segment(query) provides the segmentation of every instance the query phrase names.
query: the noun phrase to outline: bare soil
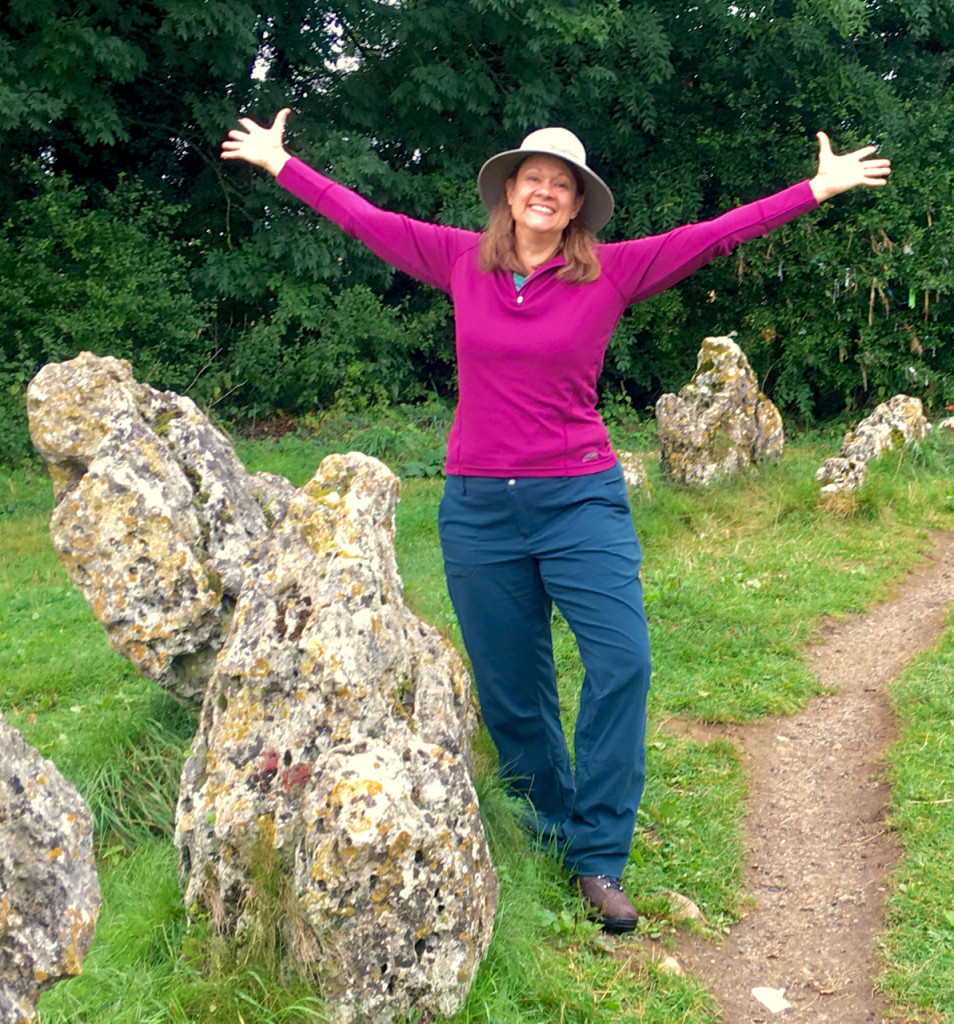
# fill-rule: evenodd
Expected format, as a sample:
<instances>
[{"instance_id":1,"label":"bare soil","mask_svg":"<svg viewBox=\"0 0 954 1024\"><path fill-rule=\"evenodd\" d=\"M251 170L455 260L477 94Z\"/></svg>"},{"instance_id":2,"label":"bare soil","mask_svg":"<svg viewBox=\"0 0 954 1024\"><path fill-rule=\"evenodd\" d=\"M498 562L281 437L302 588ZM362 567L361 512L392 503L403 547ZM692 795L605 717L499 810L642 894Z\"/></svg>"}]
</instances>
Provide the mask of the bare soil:
<instances>
[{"instance_id":1,"label":"bare soil","mask_svg":"<svg viewBox=\"0 0 954 1024\"><path fill-rule=\"evenodd\" d=\"M834 1024L902 1024L873 989L880 966L876 947L890 875L901 855L897 838L885 825L889 788L885 778L885 750L896 737L896 721L887 693L888 685L918 653L934 645L945 628L947 611L954 601L954 534L934 533L931 558L902 581L894 599L861 616L827 626L825 643L811 652L813 667L822 685L833 693L813 699L801 714L743 726L692 727L689 732L700 740L723 735L736 743L746 763L751 786L746 828L748 853L747 888L754 906L719 945L693 935L682 935L675 953L681 967L709 985L728 1024L752 1024L787 1019ZM753 994L753 989L781 989L789 1009L773 1010Z\"/></svg>"}]
</instances>

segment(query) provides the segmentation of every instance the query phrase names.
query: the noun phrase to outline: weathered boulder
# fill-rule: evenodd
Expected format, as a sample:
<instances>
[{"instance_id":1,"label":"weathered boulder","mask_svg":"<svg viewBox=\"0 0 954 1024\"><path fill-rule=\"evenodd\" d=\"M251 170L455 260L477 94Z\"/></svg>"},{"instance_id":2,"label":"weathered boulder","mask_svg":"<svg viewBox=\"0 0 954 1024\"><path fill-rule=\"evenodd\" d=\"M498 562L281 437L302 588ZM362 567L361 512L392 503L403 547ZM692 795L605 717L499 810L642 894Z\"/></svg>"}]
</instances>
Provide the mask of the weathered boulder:
<instances>
[{"instance_id":1,"label":"weathered boulder","mask_svg":"<svg viewBox=\"0 0 954 1024\"><path fill-rule=\"evenodd\" d=\"M223 434L215 430L190 399L136 382L127 361L83 353L72 360L42 367L27 391L31 438L48 465L57 504L51 520L51 538L60 560L106 630L110 645L133 663L138 671L185 701L200 701L242 583L243 565L251 542L265 535L271 521L281 515L293 489L288 482L270 475L248 476Z\"/></svg>"},{"instance_id":2,"label":"weathered boulder","mask_svg":"<svg viewBox=\"0 0 954 1024\"><path fill-rule=\"evenodd\" d=\"M717 479L732 475L760 461L780 458L784 448L784 430L781 416L774 404L760 392L757 378L740 347L729 337L708 337L703 340L693 378L677 395L664 394L656 404L657 428L661 446L660 465L665 475L677 483L705 485Z\"/></svg>"},{"instance_id":3,"label":"weathered boulder","mask_svg":"<svg viewBox=\"0 0 954 1024\"><path fill-rule=\"evenodd\" d=\"M34 1018L37 997L60 979L81 973L82 963L92 941L101 901L93 847L91 816L76 789L66 781L54 765L26 744L21 735L0 716L0 1024L19 1024Z\"/></svg>"},{"instance_id":4,"label":"weathered boulder","mask_svg":"<svg viewBox=\"0 0 954 1024\"><path fill-rule=\"evenodd\" d=\"M313 479L297 491L281 477L247 475L229 445L188 399L135 382L128 363L87 355L40 371L28 390L31 434L50 467L57 499L51 530L58 553L117 648L145 674L185 700L203 695L199 728L181 778L175 833L187 906L208 912L215 926L238 943L251 941L263 918L284 921L284 946L299 968L316 977L337 1020L386 1022L411 1009L451 1015L462 1003L492 934L498 891L470 774L470 740L475 724L466 670L451 644L407 609L395 558L393 517L400 482L381 462L356 453L326 458Z\"/></svg>"},{"instance_id":5,"label":"weathered boulder","mask_svg":"<svg viewBox=\"0 0 954 1024\"><path fill-rule=\"evenodd\" d=\"M855 429L847 433L837 456L826 460L816 472L815 478L821 485L822 493L850 493L859 489L867 479L868 463L881 457L884 452L927 437L932 427L924 415L920 399L897 394L886 403L879 404L871 415L862 420Z\"/></svg>"},{"instance_id":6,"label":"weathered boulder","mask_svg":"<svg viewBox=\"0 0 954 1024\"><path fill-rule=\"evenodd\" d=\"M450 1015L460 1007L491 936L498 890L469 773L469 679L453 647L406 608L394 555L392 522L399 481L382 463L355 453L325 458L314 478L296 493L281 524L253 547L247 577L202 708L200 728L183 771L176 832L188 904L204 907L240 939L254 917L254 865L264 848L278 853L273 869L294 880L296 933L287 940L300 949L320 948L336 969L322 972L323 990L340 1021L387 1021L413 1008Z\"/></svg>"},{"instance_id":7,"label":"weathered boulder","mask_svg":"<svg viewBox=\"0 0 954 1024\"><path fill-rule=\"evenodd\" d=\"M649 479L641 456L637 452L623 451L618 451L617 455L623 472L624 479L628 487L646 492L651 491Z\"/></svg>"}]
</instances>

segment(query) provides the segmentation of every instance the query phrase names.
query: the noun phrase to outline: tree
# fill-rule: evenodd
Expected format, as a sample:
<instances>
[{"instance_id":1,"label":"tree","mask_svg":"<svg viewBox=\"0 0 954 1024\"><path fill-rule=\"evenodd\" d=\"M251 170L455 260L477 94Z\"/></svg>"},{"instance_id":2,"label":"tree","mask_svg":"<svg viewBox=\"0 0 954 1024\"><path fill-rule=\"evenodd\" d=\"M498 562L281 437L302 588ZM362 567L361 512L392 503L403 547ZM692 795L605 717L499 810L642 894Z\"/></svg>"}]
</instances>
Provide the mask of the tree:
<instances>
[{"instance_id":1,"label":"tree","mask_svg":"<svg viewBox=\"0 0 954 1024\"><path fill-rule=\"evenodd\" d=\"M385 198L413 213L475 226L481 219L470 182L484 157L545 123L566 124L587 141L596 168L615 188L618 206L608 237L629 237L708 217L812 173L816 130L826 129L845 150L876 140L897 165L890 189L876 195L852 195L702 271L676 289L630 311L613 341L605 379L609 388L623 388L640 406L684 382L702 335L738 331L781 405L809 416L863 406L898 390L913 390L939 405L954 398L954 367L949 329L952 145L952 6L948 2L888 3L859 0L790 0L729 6L709 0L688 5L612 0L577 5L538 0L417 0L386 9L386 47L366 22L339 8L350 65L329 86L338 131L360 129L379 157L417 185L413 197L391 189Z\"/></svg>"},{"instance_id":2,"label":"tree","mask_svg":"<svg viewBox=\"0 0 954 1024\"><path fill-rule=\"evenodd\" d=\"M449 310L445 298L393 272L336 229L313 217L257 172L219 163L218 143L240 112L269 120L280 105L293 107L291 149L381 205L419 216L476 228L484 220L473 179L484 158L544 124L565 124L585 139L594 167L614 188L618 206L607 239L645 234L717 213L811 174L820 128L843 150L875 139L896 162L891 185L878 193L845 197L700 272L682 285L629 311L613 340L605 372L605 386L641 407L685 381L703 335L737 331L770 392L783 407L810 416L865 406L891 391L909 389L940 405L954 401L954 350L950 330L954 82L954 16L949 0L768 0L762 3L524 0L261 0L129 0L13 0L0 36L0 116L8 145L0 162L0 219L15 236L23 200L53 196L41 186L45 176L70 179L90 208L106 209L121 180L145 189L155 225L184 262L191 311L204 310L205 323L164 365L133 344L133 355L170 380L188 377L194 396L231 414L277 408L298 412L337 400L411 400L434 388L450 395L454 382ZM5 356L13 352L10 331L0 334Z\"/></svg>"}]
</instances>

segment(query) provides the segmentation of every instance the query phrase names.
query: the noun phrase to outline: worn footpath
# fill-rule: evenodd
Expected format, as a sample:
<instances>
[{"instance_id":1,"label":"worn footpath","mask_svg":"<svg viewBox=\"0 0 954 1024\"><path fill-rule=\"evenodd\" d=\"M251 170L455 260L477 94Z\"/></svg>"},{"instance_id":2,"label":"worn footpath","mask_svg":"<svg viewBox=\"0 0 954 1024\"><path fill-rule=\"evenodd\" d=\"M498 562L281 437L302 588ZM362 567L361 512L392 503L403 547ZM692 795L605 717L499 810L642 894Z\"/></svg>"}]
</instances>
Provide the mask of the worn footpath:
<instances>
[{"instance_id":1,"label":"worn footpath","mask_svg":"<svg viewBox=\"0 0 954 1024\"><path fill-rule=\"evenodd\" d=\"M945 628L948 610L954 601L954 534L936 533L932 558L904 579L894 599L860 616L829 626L825 642L811 653L814 670L831 695L817 697L800 714L745 726L692 727L692 735L701 739L721 735L735 741L744 757L751 784L746 833L748 852L747 887L754 906L720 945L684 934L676 954L683 967L710 986L727 1024L750 1024L793 1019L814 1024L901 1024L874 990L874 980L880 968L876 947L890 874L901 856L897 838L884 826L889 792L884 776L884 753L897 734L887 686L917 654L933 645Z\"/></svg>"}]
</instances>

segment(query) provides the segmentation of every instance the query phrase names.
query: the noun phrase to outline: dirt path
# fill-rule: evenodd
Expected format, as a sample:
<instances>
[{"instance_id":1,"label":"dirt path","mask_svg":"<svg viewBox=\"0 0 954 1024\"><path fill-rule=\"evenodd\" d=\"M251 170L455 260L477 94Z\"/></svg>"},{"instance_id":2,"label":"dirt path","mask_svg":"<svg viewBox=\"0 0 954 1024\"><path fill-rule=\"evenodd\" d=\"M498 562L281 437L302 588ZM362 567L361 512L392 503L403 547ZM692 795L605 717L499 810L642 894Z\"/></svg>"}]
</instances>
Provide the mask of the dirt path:
<instances>
[{"instance_id":1,"label":"dirt path","mask_svg":"<svg viewBox=\"0 0 954 1024\"><path fill-rule=\"evenodd\" d=\"M945 627L947 609L954 601L954 534L936 533L932 560L912 572L901 584L896 598L866 614L830 627L825 644L812 652L813 666L822 684L838 692L814 699L802 714L747 726L691 730L694 737L729 736L743 752L751 782L746 834L749 857L747 887L755 905L720 947L686 935L675 954L682 966L709 984L728 1024L751 1024L788 1019L835 1024L894 1024L885 1003L873 993L873 979L879 969L874 947L880 929L887 878L899 858L899 843L883 826L889 786L883 781L884 751L896 736L896 726L885 688L919 652L933 645ZM756 988L783 990L788 1012L775 1011L752 994Z\"/></svg>"}]
</instances>

